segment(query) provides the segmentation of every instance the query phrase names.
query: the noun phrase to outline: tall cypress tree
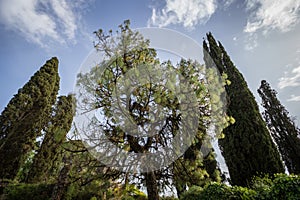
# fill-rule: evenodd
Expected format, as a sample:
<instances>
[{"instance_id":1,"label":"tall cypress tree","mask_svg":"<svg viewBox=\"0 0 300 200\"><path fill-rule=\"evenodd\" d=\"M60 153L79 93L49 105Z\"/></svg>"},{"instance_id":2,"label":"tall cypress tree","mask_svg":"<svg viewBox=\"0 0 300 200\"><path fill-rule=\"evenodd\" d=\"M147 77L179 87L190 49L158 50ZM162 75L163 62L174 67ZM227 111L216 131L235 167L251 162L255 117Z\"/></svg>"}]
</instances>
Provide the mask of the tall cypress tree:
<instances>
[{"instance_id":1,"label":"tall cypress tree","mask_svg":"<svg viewBox=\"0 0 300 200\"><path fill-rule=\"evenodd\" d=\"M71 94L67 96L60 96L56 106L55 106L53 111L53 115L45 131L46 133L41 146L36 156L34 157L32 166L28 174L26 181L30 183L35 183L39 182L46 181L50 178L50 170L54 165L55 162L58 158L59 153L61 149L61 146L65 140L68 132L70 130L73 118L73 99Z\"/></svg>"},{"instance_id":2,"label":"tall cypress tree","mask_svg":"<svg viewBox=\"0 0 300 200\"><path fill-rule=\"evenodd\" d=\"M249 89L242 75L235 66L220 42L217 43L211 33L207 33L208 44L204 40L203 45L206 64L211 65L208 55L211 57L221 74L226 73L231 84L225 87L229 100L227 111L227 114L235 119L235 123L224 129L225 138L219 140L219 144L229 170L231 181L233 185L247 186L254 174L255 175L263 173L272 174L284 171L283 165L280 159L280 156L264 122L259 112L258 106L253 95Z\"/></svg>"},{"instance_id":3,"label":"tall cypress tree","mask_svg":"<svg viewBox=\"0 0 300 200\"><path fill-rule=\"evenodd\" d=\"M267 81L263 80L259 89L258 90L259 95L262 99L262 106L266 109L263 113L264 118L268 126L272 136L275 141L276 142L283 159L290 173L300 174L300 130L296 126L292 119L289 117L289 113L277 98L277 92L271 88Z\"/></svg>"},{"instance_id":4,"label":"tall cypress tree","mask_svg":"<svg viewBox=\"0 0 300 200\"><path fill-rule=\"evenodd\" d=\"M58 62L57 58L54 57L46 62L46 64L40 68L23 87L18 92L10 101L7 106L0 115L0 178L14 179L28 152L34 148L35 141L37 136L49 120L52 105L55 103L59 87Z\"/></svg>"}]
</instances>

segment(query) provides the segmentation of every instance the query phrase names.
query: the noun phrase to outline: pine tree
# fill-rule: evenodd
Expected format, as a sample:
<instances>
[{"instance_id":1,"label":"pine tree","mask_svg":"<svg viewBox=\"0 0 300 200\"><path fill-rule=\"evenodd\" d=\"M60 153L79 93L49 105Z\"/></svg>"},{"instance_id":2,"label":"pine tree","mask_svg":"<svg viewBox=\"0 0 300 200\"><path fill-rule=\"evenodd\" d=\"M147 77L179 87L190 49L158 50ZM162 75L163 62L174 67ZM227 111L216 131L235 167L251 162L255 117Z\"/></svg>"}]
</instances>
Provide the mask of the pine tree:
<instances>
[{"instance_id":1,"label":"pine tree","mask_svg":"<svg viewBox=\"0 0 300 200\"><path fill-rule=\"evenodd\" d=\"M204 82L201 78L199 63L188 60L183 61L176 66L173 65L171 61L161 62L157 57L156 51L149 47L149 40L146 40L137 32L132 31L129 27L129 21L125 21L124 25L119 26L121 34L116 38L111 38L111 31L108 36L101 29L95 33L99 40L95 45L98 50L105 53L108 61L100 62L100 67L96 65L91 71L85 74L79 74L77 84L80 92L78 101L77 108L81 108L81 112L85 113L96 108L101 110L103 120L92 121L87 125L89 131L94 131L93 136L99 134L99 127L102 127L106 137L118 147L131 154L139 154L143 157L149 153L154 154L158 152L162 156L158 164L162 166L154 166L151 162L142 162L148 165L139 173L128 174L137 166L135 162L127 163L128 169L123 169L124 173L121 175L129 175L126 179L139 185L143 185L147 188L148 198L152 200L159 199L159 190L174 183L169 181L173 178L178 180L177 175L172 165L164 166L164 160L169 159L161 153L165 152L164 147L172 147L172 145L182 145L189 136L179 137L180 142L173 143L174 138L182 133L181 128L188 128L184 132L191 135L198 130L188 131L199 121L189 120L186 126L183 118L188 115L185 115L182 110L184 106L185 111L192 108L193 112L188 111L187 114L191 117L195 116L200 118L204 121L196 112L207 112L207 106L201 104L205 98L207 91ZM211 172L212 176L219 176L213 173L216 167L211 161L215 159L212 153L211 157L207 157L207 161L204 165L201 160L197 160L192 169L188 169L189 177L193 177L204 182L211 179L207 178ZM134 76L125 78L124 84L120 84L124 90L131 91L129 93L120 94L120 101L117 108L113 105L116 100L114 100L114 85L128 74ZM132 122L142 129L155 134L148 136L131 135L133 130L128 128ZM166 116L160 123L164 125L162 127L155 125L155 129L152 129L151 120L151 113L155 113L159 114L157 118L162 116ZM193 105L189 103L182 107L185 97L188 92L192 92L196 94L195 101ZM177 97L175 87L179 82L181 89L182 97ZM165 76L160 70L168 72L173 70L176 75L172 77ZM107 140L100 138L98 141L100 142L99 146L105 146ZM113 155L111 161L107 159L106 162L110 161L115 165L115 160L122 160L123 158L118 159ZM206 133L199 129L199 135L202 135L198 139L202 140ZM193 152L197 156L201 153L199 149ZM193 102L193 97L188 95L187 100ZM131 83L133 90L126 89ZM152 78L143 77L142 74L147 74ZM146 83L140 85L139 81L146 81ZM122 114L127 112L127 116L117 116ZM183 172L180 167L177 167L178 172ZM146 69L146 71L139 72L138 69ZM81 132L88 132L82 128ZM194 141L195 145L201 142ZM157 70L154 74L151 70ZM130 122L126 119L130 116ZM205 166L210 169L206 171ZM190 180L185 180L181 182L187 182ZM136 83L132 82L134 80L138 81Z\"/></svg>"},{"instance_id":2,"label":"pine tree","mask_svg":"<svg viewBox=\"0 0 300 200\"><path fill-rule=\"evenodd\" d=\"M34 158L32 166L27 177L26 182L35 183L44 181L48 181L50 177L50 170L54 165L58 158L59 153L62 147L61 146L65 140L67 134L70 129L73 118L73 98L71 94L67 96L60 96L57 103L56 107L54 108L53 115L45 131L46 133L41 146Z\"/></svg>"},{"instance_id":3,"label":"pine tree","mask_svg":"<svg viewBox=\"0 0 300 200\"><path fill-rule=\"evenodd\" d=\"M179 198L187 190L187 186L190 187L196 185L202 187L206 185L211 182L221 182L220 171L218 167L217 162L215 158L215 154L212 148L209 151L207 155L203 156L206 152L200 152L201 146L201 141L190 147L185 153L183 157L175 161L173 165L174 174L173 177L173 181Z\"/></svg>"},{"instance_id":4,"label":"pine tree","mask_svg":"<svg viewBox=\"0 0 300 200\"><path fill-rule=\"evenodd\" d=\"M226 73L231 84L225 87L229 101L227 110L227 114L235 119L235 123L224 129L225 138L219 140L220 148L227 164L232 184L235 185L246 186L254 175L262 174L263 173L272 174L284 171L283 165L280 159L280 156L264 122L259 112L258 106L253 95L249 89L246 82L241 74L232 62L230 58L221 43L217 43L211 33L207 33L208 44L204 40L203 45L206 64L210 66L215 64L221 74ZM214 62L213 64L210 60L208 56L210 56Z\"/></svg>"},{"instance_id":5,"label":"pine tree","mask_svg":"<svg viewBox=\"0 0 300 200\"><path fill-rule=\"evenodd\" d=\"M198 131L194 139L193 143L187 150L182 157L177 160L173 163L173 181L177 192L177 196L180 197L187 190L187 186L190 187L196 185L202 187L211 182L221 182L220 171L218 167L214 150L211 144L211 139L208 133L207 134L210 124L206 119L211 117L211 112L210 107L213 107L212 103L213 101L209 98L203 98L199 103L201 106L201 110L199 120ZM189 71L194 70L190 61L182 60L181 61L178 67L183 73L182 74L187 76L188 79L193 79L194 77L188 78L188 75L193 74ZM206 80L212 78L206 72ZM204 90L209 90L207 89L203 88L202 95L205 94ZM207 92L206 95L210 95Z\"/></svg>"},{"instance_id":6,"label":"pine tree","mask_svg":"<svg viewBox=\"0 0 300 200\"><path fill-rule=\"evenodd\" d=\"M23 87L18 92L10 101L7 106L0 115L0 178L14 179L28 152L33 150L37 136L40 134L42 129L49 120L52 105L55 103L59 87L58 62L57 58L54 57L46 62L46 64L40 68Z\"/></svg>"},{"instance_id":7,"label":"pine tree","mask_svg":"<svg viewBox=\"0 0 300 200\"><path fill-rule=\"evenodd\" d=\"M278 147L282 157L290 173L300 174L300 130L296 126L292 119L289 117L289 113L277 98L277 92L271 88L267 81L263 80L259 89L258 90L259 95L262 99L262 106L266 109L263 113L264 118L268 126L272 136L276 143Z\"/></svg>"}]
</instances>

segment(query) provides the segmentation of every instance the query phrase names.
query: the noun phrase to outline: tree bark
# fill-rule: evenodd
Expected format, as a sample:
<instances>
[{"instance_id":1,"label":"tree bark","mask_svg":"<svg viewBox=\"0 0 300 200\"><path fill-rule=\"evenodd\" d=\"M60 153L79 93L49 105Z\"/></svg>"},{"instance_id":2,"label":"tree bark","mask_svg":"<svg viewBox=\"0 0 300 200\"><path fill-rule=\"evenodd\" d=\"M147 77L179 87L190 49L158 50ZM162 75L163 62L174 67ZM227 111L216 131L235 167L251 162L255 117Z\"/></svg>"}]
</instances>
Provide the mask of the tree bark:
<instances>
[{"instance_id":1,"label":"tree bark","mask_svg":"<svg viewBox=\"0 0 300 200\"><path fill-rule=\"evenodd\" d=\"M147 190L148 196L148 200L159 200L158 188L157 183L155 172L149 172L144 174L145 176Z\"/></svg>"},{"instance_id":2,"label":"tree bark","mask_svg":"<svg viewBox=\"0 0 300 200\"><path fill-rule=\"evenodd\" d=\"M65 164L61 171L60 172L57 183L56 184L54 187L52 194L51 200L58 200L65 199L63 198L66 192L69 185L68 178L68 176L72 166L71 160L68 160Z\"/></svg>"}]
</instances>

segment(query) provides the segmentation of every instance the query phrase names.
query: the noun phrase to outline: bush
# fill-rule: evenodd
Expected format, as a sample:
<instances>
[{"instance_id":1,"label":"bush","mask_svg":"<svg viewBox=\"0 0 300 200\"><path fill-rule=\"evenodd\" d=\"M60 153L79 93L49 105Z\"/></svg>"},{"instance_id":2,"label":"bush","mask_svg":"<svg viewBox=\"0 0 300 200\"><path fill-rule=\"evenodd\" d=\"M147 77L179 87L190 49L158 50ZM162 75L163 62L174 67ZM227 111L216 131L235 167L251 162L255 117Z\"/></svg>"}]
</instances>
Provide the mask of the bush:
<instances>
[{"instance_id":1,"label":"bush","mask_svg":"<svg viewBox=\"0 0 300 200\"><path fill-rule=\"evenodd\" d=\"M223 199L231 199L229 200L242 199L249 200L254 199L256 195L256 191L246 188L240 187L234 186L236 187L231 187L224 184L216 183L211 183L203 188L203 189L197 186L194 186L188 191L182 195L181 200L195 200L202 199L206 200Z\"/></svg>"},{"instance_id":2,"label":"bush","mask_svg":"<svg viewBox=\"0 0 300 200\"><path fill-rule=\"evenodd\" d=\"M177 198L172 196L168 196L166 197L162 197L159 199L164 200L180 200Z\"/></svg>"},{"instance_id":3,"label":"bush","mask_svg":"<svg viewBox=\"0 0 300 200\"><path fill-rule=\"evenodd\" d=\"M288 176L284 174L277 174L276 176L275 174L274 184L272 188L271 189L271 198L273 199L278 198L276 199L299 200L300 198L300 177L295 175L292 175Z\"/></svg>"},{"instance_id":4,"label":"bush","mask_svg":"<svg viewBox=\"0 0 300 200\"><path fill-rule=\"evenodd\" d=\"M296 175L276 174L275 173L273 180L271 179L267 176L263 178L255 178L253 181L252 188L256 190L258 193L258 199L280 200L282 199L289 200L293 200L300 199L300 177Z\"/></svg>"},{"instance_id":5,"label":"bush","mask_svg":"<svg viewBox=\"0 0 300 200\"><path fill-rule=\"evenodd\" d=\"M196 186L191 187L188 191L184 193L180 199L183 200L194 200L198 199L209 200L219 199L240 200L263 200L283 200L281 199L290 200L296 200L300 199L300 177L296 175L275 174L273 179L269 178L270 177L258 178L259 177L254 178L251 188L242 187L236 186L228 186L224 184L216 183L212 183L207 185L203 188Z\"/></svg>"},{"instance_id":6,"label":"bush","mask_svg":"<svg viewBox=\"0 0 300 200\"><path fill-rule=\"evenodd\" d=\"M222 199L229 195L227 195L228 190L227 186L222 184L216 183L212 183L203 188L202 188L198 186L192 186L187 192L183 193L183 194L180 199L183 200L189 200L208 199Z\"/></svg>"},{"instance_id":7,"label":"bush","mask_svg":"<svg viewBox=\"0 0 300 200\"><path fill-rule=\"evenodd\" d=\"M5 187L2 198L4 200L21 200L19 199L26 200L42 200L40 199L46 200L51 198L51 196L54 185L50 184L12 184Z\"/></svg>"}]
</instances>

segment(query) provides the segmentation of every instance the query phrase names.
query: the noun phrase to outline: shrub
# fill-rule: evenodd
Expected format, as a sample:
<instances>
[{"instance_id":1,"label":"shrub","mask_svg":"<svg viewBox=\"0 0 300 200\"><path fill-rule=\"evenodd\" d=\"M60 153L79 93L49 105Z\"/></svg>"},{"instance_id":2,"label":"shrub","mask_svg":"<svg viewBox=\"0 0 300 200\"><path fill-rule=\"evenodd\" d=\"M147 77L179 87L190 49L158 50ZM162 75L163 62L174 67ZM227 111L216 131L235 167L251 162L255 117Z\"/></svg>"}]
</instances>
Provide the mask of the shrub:
<instances>
[{"instance_id":1,"label":"shrub","mask_svg":"<svg viewBox=\"0 0 300 200\"><path fill-rule=\"evenodd\" d=\"M21 200L19 199L26 200L42 200L40 199L46 200L51 198L51 196L54 185L50 184L12 184L5 187L2 198L5 200Z\"/></svg>"},{"instance_id":2,"label":"shrub","mask_svg":"<svg viewBox=\"0 0 300 200\"><path fill-rule=\"evenodd\" d=\"M203 188L196 186L191 187L188 191L184 193L180 199L183 200L194 200L199 199L208 200L221 199L236 200L283 200L281 199L290 200L296 200L300 199L300 177L296 175L275 174L273 180L267 176L263 178L255 177L250 188L243 187L237 186L228 186L224 184L216 183L212 183L207 185Z\"/></svg>"},{"instance_id":3,"label":"shrub","mask_svg":"<svg viewBox=\"0 0 300 200\"><path fill-rule=\"evenodd\" d=\"M256 178L254 179L252 187L258 192L258 199L262 199L279 200L284 199L289 200L293 200L300 199L300 177L296 175L276 174L275 174L273 180L266 176L267 177L261 178Z\"/></svg>"}]
</instances>

